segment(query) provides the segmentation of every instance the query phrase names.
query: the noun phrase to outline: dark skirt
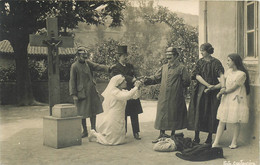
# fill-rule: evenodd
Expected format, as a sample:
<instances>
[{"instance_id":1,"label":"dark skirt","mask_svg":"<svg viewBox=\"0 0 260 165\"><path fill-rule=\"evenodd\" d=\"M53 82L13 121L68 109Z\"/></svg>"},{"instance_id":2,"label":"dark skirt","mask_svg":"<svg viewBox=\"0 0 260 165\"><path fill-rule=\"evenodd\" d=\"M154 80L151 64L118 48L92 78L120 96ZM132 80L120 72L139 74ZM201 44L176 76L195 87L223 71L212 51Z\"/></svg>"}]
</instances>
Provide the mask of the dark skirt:
<instances>
[{"instance_id":1,"label":"dark skirt","mask_svg":"<svg viewBox=\"0 0 260 165\"><path fill-rule=\"evenodd\" d=\"M207 93L203 92L206 88L205 86L201 84L197 84L194 89L192 93L192 95L190 103L188 110L188 129L191 130L207 132L212 133L216 133L217 128L218 124L218 119L217 121L216 116L219 104L220 104L220 100L217 99L216 96L219 91L220 90L214 90Z\"/></svg>"}]
</instances>

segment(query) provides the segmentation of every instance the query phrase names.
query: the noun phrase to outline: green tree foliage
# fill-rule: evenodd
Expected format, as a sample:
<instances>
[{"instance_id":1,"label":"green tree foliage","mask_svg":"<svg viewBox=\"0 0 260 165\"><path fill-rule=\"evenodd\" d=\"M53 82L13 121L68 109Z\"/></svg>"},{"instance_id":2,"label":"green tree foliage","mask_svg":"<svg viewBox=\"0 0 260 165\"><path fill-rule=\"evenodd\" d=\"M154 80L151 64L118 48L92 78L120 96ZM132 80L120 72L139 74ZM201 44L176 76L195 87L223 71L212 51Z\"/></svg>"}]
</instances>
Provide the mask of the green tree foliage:
<instances>
[{"instance_id":1,"label":"green tree foliage","mask_svg":"<svg viewBox=\"0 0 260 165\"><path fill-rule=\"evenodd\" d=\"M105 40L95 45L91 48L93 53L93 61L100 63L110 65L114 64L115 60L114 56L115 54L117 44L123 44L128 45L129 61L131 63L138 69L141 75L153 75L164 62L165 47L172 46L179 47L185 63L190 73L198 57L198 32L197 28L188 25L184 23L183 19L179 18L176 14L162 7L156 8L153 6L153 2L141 2L139 7L132 6L131 3L127 3L126 8L123 12L124 16L123 25L120 30L124 33L122 38L117 41L111 39ZM148 98L157 98L159 89L157 85L153 87L148 87L149 89L142 91L148 94ZM105 77L105 75L98 75L98 77ZM163 37L167 35L167 39Z\"/></svg>"},{"instance_id":2,"label":"green tree foliage","mask_svg":"<svg viewBox=\"0 0 260 165\"><path fill-rule=\"evenodd\" d=\"M185 24L183 19L178 17L177 14L170 11L167 8L159 6L158 10L156 12L152 13L145 13L145 14L144 18L154 24L160 23L164 23L169 26L171 30L167 36L167 47L172 46L179 48L180 51L182 56L182 59L189 72L191 73L194 68L196 62L198 58L198 31L197 27L194 27L187 24ZM189 96L191 92L192 87L194 84L193 82L190 89L189 87L185 93L188 97Z\"/></svg>"},{"instance_id":3,"label":"green tree foliage","mask_svg":"<svg viewBox=\"0 0 260 165\"><path fill-rule=\"evenodd\" d=\"M97 63L112 66L116 61L116 57L115 57L117 49L117 44L118 46L119 42L113 39L106 39L106 40L101 41L96 44L92 45L89 49L91 54L91 57L90 57L92 61ZM105 80L109 80L109 78L110 78L108 74L100 72L94 72L94 77L100 80L100 79Z\"/></svg>"},{"instance_id":4,"label":"green tree foliage","mask_svg":"<svg viewBox=\"0 0 260 165\"><path fill-rule=\"evenodd\" d=\"M7 68L5 68L0 66L0 82L9 81L14 81L15 79L15 74L16 76L15 70L15 66L13 65L11 65Z\"/></svg>"},{"instance_id":5,"label":"green tree foliage","mask_svg":"<svg viewBox=\"0 0 260 165\"><path fill-rule=\"evenodd\" d=\"M144 19L145 13L151 14L157 12L153 5L153 1L148 3L143 3L138 7L134 7L129 3L126 8L124 12L124 18L123 24L125 27L125 32L121 42L127 44L129 47L129 52L130 54L129 59L135 66L139 70L141 75L150 75L155 72L158 68L160 64L160 60L164 45L162 45L162 37L166 32L163 25L157 24L153 24L148 20Z\"/></svg>"},{"instance_id":6,"label":"green tree foliage","mask_svg":"<svg viewBox=\"0 0 260 165\"><path fill-rule=\"evenodd\" d=\"M27 48L29 41L29 34L35 33L37 30L46 27L45 23L46 17L55 16L59 17L59 29L66 33L68 28L76 28L79 21L91 24L103 24L109 15L112 19L110 26L116 26L121 24L122 16L121 12L124 7L124 3L121 1L76 1L72 0L64 1L59 0L39 1L22 0L18 1L2 0L0 3L0 40L8 39L13 47L16 64L17 98L19 104L22 105L34 104L34 99L32 92L30 76L28 67Z\"/></svg>"},{"instance_id":7,"label":"green tree foliage","mask_svg":"<svg viewBox=\"0 0 260 165\"><path fill-rule=\"evenodd\" d=\"M150 14L149 13L145 14L145 19L149 20L150 22L155 24L158 23L164 23L168 25L171 29L170 33L166 36L168 36L167 41L167 46L173 46L179 48L180 48L181 53L183 56L183 61L186 65L189 71L191 72L194 66L196 61L198 58L198 29L195 27L185 24L183 19L178 17L177 14L173 13L166 8L164 7L159 7L157 11L157 12Z\"/></svg>"}]
</instances>

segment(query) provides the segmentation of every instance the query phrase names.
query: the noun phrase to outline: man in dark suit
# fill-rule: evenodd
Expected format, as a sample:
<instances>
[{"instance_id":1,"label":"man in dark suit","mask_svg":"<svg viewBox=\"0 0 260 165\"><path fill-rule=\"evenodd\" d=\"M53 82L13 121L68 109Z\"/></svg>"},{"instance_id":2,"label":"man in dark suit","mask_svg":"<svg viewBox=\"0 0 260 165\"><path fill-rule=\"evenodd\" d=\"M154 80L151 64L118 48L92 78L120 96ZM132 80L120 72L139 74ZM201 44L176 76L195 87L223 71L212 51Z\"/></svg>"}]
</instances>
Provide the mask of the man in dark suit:
<instances>
[{"instance_id":1,"label":"man in dark suit","mask_svg":"<svg viewBox=\"0 0 260 165\"><path fill-rule=\"evenodd\" d=\"M136 79L137 74L135 70L134 69L133 65L127 63L127 46L118 46L118 51L116 57L118 62L117 63L112 69L111 72L113 77L114 76L120 74L122 74L125 78L127 82L127 90L129 90L133 88L134 87L134 83ZM127 116L130 116L131 120L132 127L133 133L135 139L140 140L139 134L140 130L139 125L138 114L139 114L143 112L140 101L139 99L134 100L133 98L132 100L128 100L127 103L125 112L126 126L126 131L127 129Z\"/></svg>"},{"instance_id":2,"label":"man in dark suit","mask_svg":"<svg viewBox=\"0 0 260 165\"><path fill-rule=\"evenodd\" d=\"M72 97L77 108L78 114L80 116L82 116L82 125L83 129L82 138L87 137L88 135L86 122L86 118L90 118L91 128L95 130L96 128L95 123L96 125L96 115L103 112L102 104L97 92L95 83L93 80L93 71L98 71L109 72L110 68L107 66L94 63L88 60L86 59L88 59L90 55L88 51L83 47L79 47L77 53L77 61L74 62L71 67L70 74L69 88L70 94Z\"/></svg>"}]
</instances>

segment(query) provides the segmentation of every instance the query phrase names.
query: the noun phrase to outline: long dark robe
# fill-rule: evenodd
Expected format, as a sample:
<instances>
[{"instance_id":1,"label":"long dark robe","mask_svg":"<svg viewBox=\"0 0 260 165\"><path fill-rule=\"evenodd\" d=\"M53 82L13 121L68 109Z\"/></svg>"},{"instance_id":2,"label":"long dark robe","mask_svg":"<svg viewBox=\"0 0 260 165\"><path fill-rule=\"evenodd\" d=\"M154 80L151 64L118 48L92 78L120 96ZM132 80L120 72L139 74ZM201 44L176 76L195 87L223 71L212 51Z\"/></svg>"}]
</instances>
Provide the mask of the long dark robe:
<instances>
[{"instance_id":1,"label":"long dark robe","mask_svg":"<svg viewBox=\"0 0 260 165\"><path fill-rule=\"evenodd\" d=\"M216 118L217 110L220 103L220 100L217 99L216 96L220 89L216 90L210 91L207 93L203 92L206 88L207 87L200 83L196 80L196 75L200 75L205 81L212 85L215 85L219 83L218 78L218 76L219 78L221 73L224 73L224 69L220 61L213 57L208 61L207 61L203 58L199 59L196 64L194 70L192 74L192 79L197 81L192 91L191 101L190 102L188 110L188 130L204 131L202 132L216 133L216 130L218 125L218 121Z\"/></svg>"},{"instance_id":2,"label":"long dark robe","mask_svg":"<svg viewBox=\"0 0 260 165\"><path fill-rule=\"evenodd\" d=\"M173 64L167 64L163 65L161 69L153 76L149 78L145 81L145 85L151 85L161 83L160 91L158 101L156 118L154 128L160 130L176 130L183 129L187 127L187 111L184 94L184 88L190 85L190 78L186 68L181 64L178 61Z\"/></svg>"},{"instance_id":3,"label":"long dark robe","mask_svg":"<svg viewBox=\"0 0 260 165\"><path fill-rule=\"evenodd\" d=\"M71 65L69 87L70 95L74 95L77 96L79 100L76 104L78 112L78 115L83 117L84 118L92 117L97 115L98 114L103 112L102 104L100 98L96 89L96 85L93 79L92 74L93 76L93 71L99 71L108 72L109 68L108 67L104 65L100 65L89 61L85 62L81 62L77 61Z\"/></svg>"}]
</instances>

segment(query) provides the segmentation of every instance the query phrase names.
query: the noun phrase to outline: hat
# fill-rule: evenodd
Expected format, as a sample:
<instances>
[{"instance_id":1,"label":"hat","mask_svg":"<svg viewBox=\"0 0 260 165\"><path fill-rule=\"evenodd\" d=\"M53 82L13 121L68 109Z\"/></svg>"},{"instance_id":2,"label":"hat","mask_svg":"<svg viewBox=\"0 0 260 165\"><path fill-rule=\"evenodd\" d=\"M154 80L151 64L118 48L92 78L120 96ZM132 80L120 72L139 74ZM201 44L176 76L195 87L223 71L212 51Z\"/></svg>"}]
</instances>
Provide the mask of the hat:
<instances>
[{"instance_id":1,"label":"hat","mask_svg":"<svg viewBox=\"0 0 260 165\"><path fill-rule=\"evenodd\" d=\"M87 49L87 47L83 46L79 46L77 47L77 51L76 55L79 55L79 52L84 52L85 56L89 56L90 54L90 53Z\"/></svg>"},{"instance_id":2,"label":"hat","mask_svg":"<svg viewBox=\"0 0 260 165\"><path fill-rule=\"evenodd\" d=\"M172 54L172 55L176 54L180 55L179 54L178 48L170 47L169 46L166 50L166 54Z\"/></svg>"},{"instance_id":3,"label":"hat","mask_svg":"<svg viewBox=\"0 0 260 165\"><path fill-rule=\"evenodd\" d=\"M82 50L87 50L87 47L82 45L78 45L80 46L77 46L77 51Z\"/></svg>"},{"instance_id":4,"label":"hat","mask_svg":"<svg viewBox=\"0 0 260 165\"><path fill-rule=\"evenodd\" d=\"M127 54L127 46L125 45L121 46L118 46L118 50L117 53L120 54Z\"/></svg>"}]
</instances>

